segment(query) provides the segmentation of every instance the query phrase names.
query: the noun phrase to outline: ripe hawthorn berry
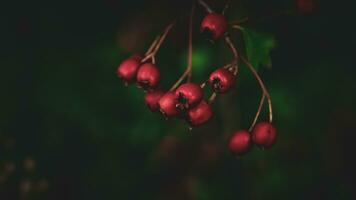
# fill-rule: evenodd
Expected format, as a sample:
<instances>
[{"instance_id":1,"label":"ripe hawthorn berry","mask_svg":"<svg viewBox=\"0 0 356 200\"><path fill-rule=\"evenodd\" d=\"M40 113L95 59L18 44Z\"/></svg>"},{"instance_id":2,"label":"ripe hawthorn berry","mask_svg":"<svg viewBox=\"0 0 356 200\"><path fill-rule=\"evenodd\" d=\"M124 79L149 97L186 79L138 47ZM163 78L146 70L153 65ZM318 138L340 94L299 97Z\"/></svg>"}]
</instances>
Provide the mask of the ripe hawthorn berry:
<instances>
[{"instance_id":1,"label":"ripe hawthorn berry","mask_svg":"<svg viewBox=\"0 0 356 200\"><path fill-rule=\"evenodd\" d=\"M211 74L209 78L209 83L212 87L215 93L225 93L227 92L234 86L235 82L235 76L232 72L227 69L223 68L220 68L211 73Z\"/></svg>"},{"instance_id":2,"label":"ripe hawthorn berry","mask_svg":"<svg viewBox=\"0 0 356 200\"><path fill-rule=\"evenodd\" d=\"M141 87L146 90L154 88L157 86L160 79L160 72L156 65L155 65L151 63L144 63L139 69L137 73L137 82L139 87Z\"/></svg>"},{"instance_id":3,"label":"ripe hawthorn berry","mask_svg":"<svg viewBox=\"0 0 356 200\"><path fill-rule=\"evenodd\" d=\"M127 83L135 81L136 75L139 68L141 64L140 60L143 59L137 53L129 58L123 61L118 67L116 72L117 72L118 77L120 77L127 85Z\"/></svg>"},{"instance_id":4,"label":"ripe hawthorn berry","mask_svg":"<svg viewBox=\"0 0 356 200\"><path fill-rule=\"evenodd\" d=\"M211 106L204 100L202 100L197 106L189 110L187 114L187 119L188 123L192 126L198 126L203 124L207 122L212 118L213 114L213 112Z\"/></svg>"},{"instance_id":5,"label":"ripe hawthorn berry","mask_svg":"<svg viewBox=\"0 0 356 200\"><path fill-rule=\"evenodd\" d=\"M175 92L176 100L176 107L181 111L185 111L197 105L203 98L203 92L202 88L198 85L194 83L185 83L178 87Z\"/></svg>"},{"instance_id":6,"label":"ripe hawthorn berry","mask_svg":"<svg viewBox=\"0 0 356 200\"><path fill-rule=\"evenodd\" d=\"M179 113L179 112L176 107L176 96L174 92L169 91L162 96L158 102L159 108L162 113L167 117L173 117L178 115Z\"/></svg>"},{"instance_id":7,"label":"ripe hawthorn berry","mask_svg":"<svg viewBox=\"0 0 356 200\"><path fill-rule=\"evenodd\" d=\"M223 36L225 34L228 25L224 15L216 13L211 13L207 15L206 15L201 24L200 31L205 35L209 38L208 39L216 40Z\"/></svg>"},{"instance_id":8,"label":"ripe hawthorn berry","mask_svg":"<svg viewBox=\"0 0 356 200\"><path fill-rule=\"evenodd\" d=\"M256 124L252 132L252 139L255 144L260 146L264 148L268 148L272 147L276 140L277 134L277 132L274 126L271 124L267 122L259 122L261 123Z\"/></svg>"},{"instance_id":9,"label":"ripe hawthorn berry","mask_svg":"<svg viewBox=\"0 0 356 200\"><path fill-rule=\"evenodd\" d=\"M250 149L252 145L251 142L251 136L249 132L245 130L238 130L231 136L228 143L228 147L230 151L231 152L236 155L243 155L243 154L248 152Z\"/></svg>"},{"instance_id":10,"label":"ripe hawthorn berry","mask_svg":"<svg viewBox=\"0 0 356 200\"><path fill-rule=\"evenodd\" d=\"M158 103L160 99L165 93L165 92L161 90L158 90L154 91L150 91L146 93L144 98L145 102L145 103L149 108L152 112L157 112L159 109L159 105Z\"/></svg>"}]
</instances>

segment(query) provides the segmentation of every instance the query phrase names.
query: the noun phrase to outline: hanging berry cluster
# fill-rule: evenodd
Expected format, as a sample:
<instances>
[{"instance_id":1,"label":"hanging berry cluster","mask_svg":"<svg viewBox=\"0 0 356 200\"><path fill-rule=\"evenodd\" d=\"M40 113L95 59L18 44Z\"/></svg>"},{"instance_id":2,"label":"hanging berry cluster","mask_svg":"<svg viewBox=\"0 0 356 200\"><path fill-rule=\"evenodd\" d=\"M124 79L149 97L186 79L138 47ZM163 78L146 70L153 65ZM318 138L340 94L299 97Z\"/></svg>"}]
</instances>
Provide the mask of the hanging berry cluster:
<instances>
[{"instance_id":1,"label":"hanging berry cluster","mask_svg":"<svg viewBox=\"0 0 356 200\"><path fill-rule=\"evenodd\" d=\"M268 148L272 147L276 139L276 130L272 124L272 105L270 95L258 73L249 61L238 53L236 48L231 40L227 31L229 25L224 15L225 10L221 13L216 13L202 0L198 0L198 3L206 10L207 14L201 23L200 32L210 40L215 41L223 38L231 50L234 57L232 61L224 66L213 71L207 81L201 84L198 84L191 81L192 69L192 40L193 18L195 6L194 4L190 15L189 26L189 34L188 65L184 73L168 91L157 89L161 75L156 63L156 55L166 37L174 25L174 23L167 26L163 33L157 36L150 47L144 55L135 54L121 63L117 69L117 75L123 80L126 85L130 83L136 82L137 86L145 91L145 95L144 100L149 109L154 112L160 112L167 118L177 117L185 120L189 124L191 128L197 126L207 123L213 116L213 111L211 106L218 94L223 94L228 92L234 87L236 78L238 76L240 59L248 67L258 82L262 90L262 97L256 114L251 126L248 130L238 130L231 136L228 142L228 147L231 152L236 155L241 155L247 152L254 144L262 148ZM269 118L268 122L257 122L266 99L267 100L269 111ZM204 94L203 90L207 85L211 87L212 93L209 99L204 99ZM241 29L240 24L232 24L232 28Z\"/></svg>"}]
</instances>

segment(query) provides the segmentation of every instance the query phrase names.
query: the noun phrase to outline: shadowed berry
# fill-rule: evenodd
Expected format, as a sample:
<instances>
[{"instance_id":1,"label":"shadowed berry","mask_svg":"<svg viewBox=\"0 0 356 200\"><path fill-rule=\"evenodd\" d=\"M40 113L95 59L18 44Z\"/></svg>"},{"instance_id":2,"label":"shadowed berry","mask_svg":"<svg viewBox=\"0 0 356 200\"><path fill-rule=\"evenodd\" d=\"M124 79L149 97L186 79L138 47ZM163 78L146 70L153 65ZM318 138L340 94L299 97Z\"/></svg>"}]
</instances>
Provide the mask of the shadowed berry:
<instances>
[{"instance_id":1,"label":"shadowed berry","mask_svg":"<svg viewBox=\"0 0 356 200\"><path fill-rule=\"evenodd\" d=\"M137 73L138 70L141 64L140 60L142 58L137 55L135 55L125 60L118 66L117 70L117 74L127 85L127 83L135 81Z\"/></svg>"},{"instance_id":2,"label":"shadowed berry","mask_svg":"<svg viewBox=\"0 0 356 200\"><path fill-rule=\"evenodd\" d=\"M139 69L137 73L137 82L139 87L141 87L146 90L149 89L155 88L157 86L160 79L160 73L158 69L155 64L149 63L144 63Z\"/></svg>"},{"instance_id":3,"label":"shadowed berry","mask_svg":"<svg viewBox=\"0 0 356 200\"><path fill-rule=\"evenodd\" d=\"M224 68L220 68L213 72L211 74L209 78L209 83L212 87L215 93L225 93L227 92L234 86L235 82L235 75L231 72L228 70Z\"/></svg>"},{"instance_id":4,"label":"shadowed berry","mask_svg":"<svg viewBox=\"0 0 356 200\"><path fill-rule=\"evenodd\" d=\"M275 127L271 124L267 122L261 122L257 124L256 124L252 132L252 139L255 144L260 146L264 148L268 148L272 147L276 140L277 134Z\"/></svg>"},{"instance_id":5,"label":"shadowed berry","mask_svg":"<svg viewBox=\"0 0 356 200\"><path fill-rule=\"evenodd\" d=\"M198 126L203 124L209 121L213 115L213 113L210 105L204 100L203 100L195 107L189 110L187 116L187 120L191 126Z\"/></svg>"},{"instance_id":6,"label":"shadowed berry","mask_svg":"<svg viewBox=\"0 0 356 200\"><path fill-rule=\"evenodd\" d=\"M179 113L176 107L176 97L174 92L167 92L162 96L158 102L160 111L167 117L173 117L177 115Z\"/></svg>"},{"instance_id":7,"label":"shadowed berry","mask_svg":"<svg viewBox=\"0 0 356 200\"><path fill-rule=\"evenodd\" d=\"M203 98L203 92L202 88L198 85L193 83L186 83L177 88L177 89L175 92L177 103L176 105L179 110L184 111L185 111L197 105Z\"/></svg>"},{"instance_id":8,"label":"shadowed berry","mask_svg":"<svg viewBox=\"0 0 356 200\"><path fill-rule=\"evenodd\" d=\"M165 93L166 92L159 90L155 90L157 91L150 91L146 93L144 98L145 102L145 103L149 108L152 112L157 112L159 109L159 105L158 103L160 99Z\"/></svg>"},{"instance_id":9,"label":"shadowed berry","mask_svg":"<svg viewBox=\"0 0 356 200\"><path fill-rule=\"evenodd\" d=\"M251 146L251 137L249 132L245 130L239 130L233 134L230 138L228 144L229 151L236 155L242 155L250 150Z\"/></svg>"},{"instance_id":10,"label":"shadowed berry","mask_svg":"<svg viewBox=\"0 0 356 200\"><path fill-rule=\"evenodd\" d=\"M223 36L225 33L227 29L227 22L224 15L216 13L213 13L206 15L201 24L200 30L208 39L215 40Z\"/></svg>"}]
</instances>

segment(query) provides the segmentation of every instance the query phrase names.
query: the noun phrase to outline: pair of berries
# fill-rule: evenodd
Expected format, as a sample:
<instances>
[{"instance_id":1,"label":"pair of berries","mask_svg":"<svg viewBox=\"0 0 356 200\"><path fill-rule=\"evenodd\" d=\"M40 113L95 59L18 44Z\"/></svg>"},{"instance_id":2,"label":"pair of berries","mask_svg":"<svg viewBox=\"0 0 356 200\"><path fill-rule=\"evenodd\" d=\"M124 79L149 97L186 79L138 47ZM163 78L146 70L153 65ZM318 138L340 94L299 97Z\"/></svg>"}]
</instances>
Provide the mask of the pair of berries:
<instances>
[{"instance_id":1,"label":"pair of berries","mask_svg":"<svg viewBox=\"0 0 356 200\"><path fill-rule=\"evenodd\" d=\"M272 147L276 140L277 134L277 132L275 128L271 123L265 122L260 122L255 126L251 133L250 133L246 130L239 130L232 135L229 140L228 145L229 149L233 154L238 155L243 155L243 154L248 152L251 148L253 143L262 148L267 149Z\"/></svg>"},{"instance_id":2,"label":"pair of berries","mask_svg":"<svg viewBox=\"0 0 356 200\"><path fill-rule=\"evenodd\" d=\"M156 88L160 79L160 72L156 65L155 65L151 63L141 63L142 57L138 55L134 55L129 58L125 60L121 63L117 69L117 74L125 83L126 84L137 81L138 86L143 88L146 90L148 90Z\"/></svg>"},{"instance_id":3,"label":"pair of berries","mask_svg":"<svg viewBox=\"0 0 356 200\"><path fill-rule=\"evenodd\" d=\"M184 83L174 91L170 91L166 92L159 90L154 91L150 91L145 94L145 103L153 112L160 111L167 117L184 117L188 122L192 126L196 126L201 125L205 123L210 120L213 115L211 107L203 98L203 92L202 88L198 85L193 83Z\"/></svg>"}]
</instances>

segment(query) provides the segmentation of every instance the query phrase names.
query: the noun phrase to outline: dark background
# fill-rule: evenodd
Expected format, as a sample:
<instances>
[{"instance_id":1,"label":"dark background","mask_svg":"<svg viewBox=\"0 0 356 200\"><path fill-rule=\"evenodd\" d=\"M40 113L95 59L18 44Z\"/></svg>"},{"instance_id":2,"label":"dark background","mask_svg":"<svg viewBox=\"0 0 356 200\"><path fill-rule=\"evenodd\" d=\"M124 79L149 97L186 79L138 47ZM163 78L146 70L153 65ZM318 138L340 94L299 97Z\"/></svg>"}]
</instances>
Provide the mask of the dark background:
<instances>
[{"instance_id":1,"label":"dark background","mask_svg":"<svg viewBox=\"0 0 356 200\"><path fill-rule=\"evenodd\" d=\"M257 108L260 92L258 86L246 69L242 69L237 88L230 94L219 97L214 106L215 116L211 122L190 132L184 122L177 120L164 120L162 116L150 112L143 103L143 93L133 85L126 88L115 74L116 67L125 58L135 52L143 52L154 38L169 22L178 17L177 26L162 47L156 59L163 75L162 86L168 90L185 68L187 47L187 17L192 1L135 0L67 1L12 1L0 6L1 11L0 112L0 200L25 199L161 199L165 200L182 199L212 200L227 199L356 199L354 180L356 180L354 157L354 143L356 138L355 85L355 39L353 5L347 5L343 2L327 0L311 1L312 9L305 9L292 0L250 1L230 1L231 5L227 15L230 20L250 16L248 26L274 35L278 46L271 53L273 68L258 68L272 95L275 113L274 117L279 136L274 148L264 151L255 148L239 160L227 152L226 140L235 130L248 127ZM203 82L211 71L229 59L229 52L221 41L213 45L201 37L198 32L199 23L204 15L204 10L198 7L196 11L194 30L194 64L193 81ZM219 11L224 7L225 1L210 0L211 7ZM232 38L243 50L243 41L239 32L232 32ZM290 14L278 14L287 10Z\"/></svg>"}]
</instances>

